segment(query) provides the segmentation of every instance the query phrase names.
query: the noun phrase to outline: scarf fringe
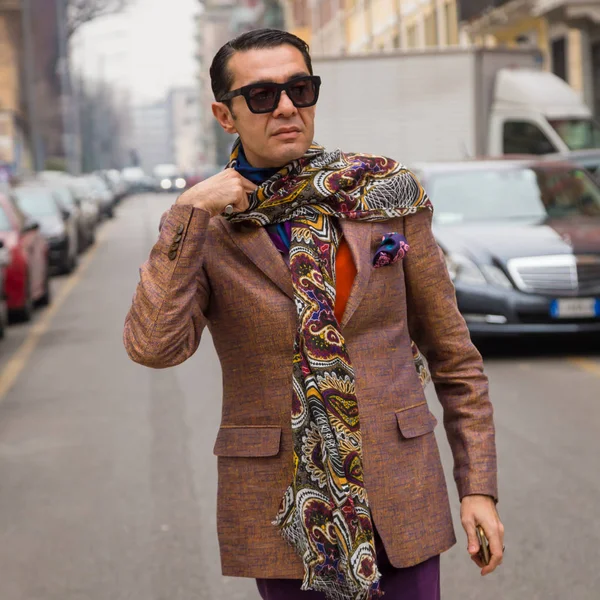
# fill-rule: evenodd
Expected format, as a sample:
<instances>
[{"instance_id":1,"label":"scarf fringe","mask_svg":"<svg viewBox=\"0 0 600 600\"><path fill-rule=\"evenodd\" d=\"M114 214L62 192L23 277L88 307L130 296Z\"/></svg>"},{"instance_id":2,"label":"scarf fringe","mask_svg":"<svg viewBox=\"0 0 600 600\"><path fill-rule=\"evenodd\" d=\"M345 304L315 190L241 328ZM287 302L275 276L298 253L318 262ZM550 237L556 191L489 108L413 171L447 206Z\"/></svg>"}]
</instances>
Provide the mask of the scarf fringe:
<instances>
[{"instance_id":1,"label":"scarf fringe","mask_svg":"<svg viewBox=\"0 0 600 600\"><path fill-rule=\"evenodd\" d=\"M314 571L320 566L316 562L316 556L311 550L306 542L308 538L305 532L297 509L294 507L286 513L280 512L272 524L279 527L283 539L293 548L303 561L305 573L301 589L303 591L314 591L323 593L328 600L373 600L384 597L384 593L379 588L381 574L377 566L372 581L368 587L361 587L324 578ZM341 570L344 574L348 572L348 568L342 563Z\"/></svg>"}]
</instances>

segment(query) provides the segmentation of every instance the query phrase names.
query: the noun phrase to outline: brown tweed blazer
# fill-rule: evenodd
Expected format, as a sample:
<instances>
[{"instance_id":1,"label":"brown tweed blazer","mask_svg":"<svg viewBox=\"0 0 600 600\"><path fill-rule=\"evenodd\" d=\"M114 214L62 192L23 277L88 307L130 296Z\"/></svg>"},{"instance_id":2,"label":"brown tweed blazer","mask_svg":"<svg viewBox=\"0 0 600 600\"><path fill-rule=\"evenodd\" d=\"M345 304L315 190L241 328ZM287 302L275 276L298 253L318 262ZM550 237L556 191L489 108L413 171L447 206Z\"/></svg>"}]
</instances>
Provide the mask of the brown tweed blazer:
<instances>
[{"instance_id":1,"label":"brown tweed blazer","mask_svg":"<svg viewBox=\"0 0 600 600\"><path fill-rule=\"evenodd\" d=\"M302 578L302 563L271 523L292 476L292 443L290 417L293 345L296 319L290 271L264 229L227 223L221 216L211 219L206 211L176 205L164 216L159 238L141 272L141 279L125 324L124 344L131 359L154 369L181 364L197 350L205 324L209 327L224 372L222 422L213 452L218 456L218 529L223 575L259 578ZM377 223L343 221L341 225L357 267L357 275L341 325L355 369L363 439L365 481L374 520L393 566L405 568L445 551L455 543L446 486L435 436L436 420L429 409L413 363L410 346L411 335L428 359L437 393L444 410L444 424L455 461L454 473L460 497L471 494L497 495L496 460L492 407L480 356L457 309L454 290L432 232L430 211L420 211L418 215ZM411 248L404 260L376 270L371 261L384 233L403 232Z\"/></svg>"}]
</instances>

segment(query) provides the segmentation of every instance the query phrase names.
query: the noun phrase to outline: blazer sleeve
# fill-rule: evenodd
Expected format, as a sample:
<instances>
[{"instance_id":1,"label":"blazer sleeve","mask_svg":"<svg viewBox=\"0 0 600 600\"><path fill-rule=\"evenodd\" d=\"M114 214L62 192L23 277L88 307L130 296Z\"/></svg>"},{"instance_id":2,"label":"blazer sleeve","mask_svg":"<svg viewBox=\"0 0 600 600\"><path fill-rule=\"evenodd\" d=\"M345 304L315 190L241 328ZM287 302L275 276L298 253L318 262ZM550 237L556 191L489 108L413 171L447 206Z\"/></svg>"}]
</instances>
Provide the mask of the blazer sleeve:
<instances>
[{"instance_id":1,"label":"blazer sleeve","mask_svg":"<svg viewBox=\"0 0 600 600\"><path fill-rule=\"evenodd\" d=\"M175 205L162 217L159 238L152 249L148 261L140 268L140 278L131 307L126 317L123 338L126 352L134 362L153 368L165 368L180 364L192 355L198 347L206 321L205 315L210 299L210 287L203 265L208 224L210 219L208 212L188 206Z\"/></svg>"},{"instance_id":2,"label":"blazer sleeve","mask_svg":"<svg viewBox=\"0 0 600 600\"><path fill-rule=\"evenodd\" d=\"M454 476L460 497L476 494L488 495L497 500L497 463L492 405L489 398L488 380L484 373L482 357L471 341L467 326L458 309L454 287L448 273L442 253L432 233L432 213L428 210L421 210L416 214L404 219L405 235L411 248L404 260L407 296L408 323L411 336L427 359L437 394L444 410L444 424L454 459Z\"/></svg>"}]
</instances>

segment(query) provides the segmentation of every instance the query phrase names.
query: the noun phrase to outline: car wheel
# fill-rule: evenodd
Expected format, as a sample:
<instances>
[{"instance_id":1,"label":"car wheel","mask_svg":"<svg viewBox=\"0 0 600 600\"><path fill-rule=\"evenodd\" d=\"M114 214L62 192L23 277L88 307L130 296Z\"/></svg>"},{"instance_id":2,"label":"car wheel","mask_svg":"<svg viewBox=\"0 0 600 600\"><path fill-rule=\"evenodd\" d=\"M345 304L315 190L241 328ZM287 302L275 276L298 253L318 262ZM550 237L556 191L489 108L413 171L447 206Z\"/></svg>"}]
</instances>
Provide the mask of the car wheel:
<instances>
[{"instance_id":1,"label":"car wheel","mask_svg":"<svg viewBox=\"0 0 600 600\"><path fill-rule=\"evenodd\" d=\"M46 306L50 305L51 301L51 287L49 271L47 271L45 283L44 288L44 295L40 298L38 302L40 306Z\"/></svg>"},{"instance_id":2,"label":"car wheel","mask_svg":"<svg viewBox=\"0 0 600 600\"><path fill-rule=\"evenodd\" d=\"M19 322L26 322L30 321L33 315L34 307L34 303L32 297L29 275L28 274L26 278L25 289L25 300L24 304L21 308L13 310L11 315L13 319Z\"/></svg>"},{"instance_id":3,"label":"car wheel","mask_svg":"<svg viewBox=\"0 0 600 600\"><path fill-rule=\"evenodd\" d=\"M78 262L78 257L75 253L67 258L63 267L63 273L65 274L69 274L73 272L77 266Z\"/></svg>"}]
</instances>

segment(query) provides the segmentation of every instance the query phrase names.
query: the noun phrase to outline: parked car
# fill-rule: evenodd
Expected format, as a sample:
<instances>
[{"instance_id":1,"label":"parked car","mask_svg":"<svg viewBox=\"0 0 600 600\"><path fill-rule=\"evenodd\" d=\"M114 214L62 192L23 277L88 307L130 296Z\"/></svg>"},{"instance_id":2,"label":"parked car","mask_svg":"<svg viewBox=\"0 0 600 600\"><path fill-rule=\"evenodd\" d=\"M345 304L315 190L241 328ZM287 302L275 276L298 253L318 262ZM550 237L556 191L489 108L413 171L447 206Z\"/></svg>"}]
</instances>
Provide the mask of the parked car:
<instances>
[{"instance_id":1,"label":"parked car","mask_svg":"<svg viewBox=\"0 0 600 600\"><path fill-rule=\"evenodd\" d=\"M44 305L49 304L51 295L49 265L49 249L47 241L41 232L39 223L21 211L15 199L4 194L0 194L0 238L9 254L5 275L4 288L10 318L26 321L31 319L35 304Z\"/></svg>"},{"instance_id":2,"label":"parked car","mask_svg":"<svg viewBox=\"0 0 600 600\"><path fill-rule=\"evenodd\" d=\"M141 167L127 167L122 170L121 175L127 188L127 193L130 194L153 191L154 187L154 181L151 177L147 175Z\"/></svg>"},{"instance_id":3,"label":"parked car","mask_svg":"<svg viewBox=\"0 0 600 600\"><path fill-rule=\"evenodd\" d=\"M456 289L458 305L474 337L523 334L600 333L600 190L587 171L572 163L543 161L527 159L416 165L414 169L427 189L434 205L434 233L443 252Z\"/></svg>"},{"instance_id":4,"label":"parked car","mask_svg":"<svg viewBox=\"0 0 600 600\"><path fill-rule=\"evenodd\" d=\"M115 197L104 180L98 175L89 175L79 178L89 189L89 196L96 204L98 208L100 218L105 217L113 219L114 215L114 209Z\"/></svg>"},{"instance_id":5,"label":"parked car","mask_svg":"<svg viewBox=\"0 0 600 600\"><path fill-rule=\"evenodd\" d=\"M91 191L88 185L80 179L61 172L51 171L46 171L38 174L38 179L53 188L57 188L67 187L71 195L71 199L64 197L63 200L66 204L74 203L79 213L79 226L78 247L80 252L84 250L94 243L97 224L99 220L99 212L98 207L91 196Z\"/></svg>"},{"instance_id":6,"label":"parked car","mask_svg":"<svg viewBox=\"0 0 600 600\"><path fill-rule=\"evenodd\" d=\"M83 181L78 178L72 178L69 187L73 194L81 210L82 216L82 228L80 234L80 248L86 248L95 242L95 238L97 226L100 219L100 214L98 206L91 196L89 187Z\"/></svg>"},{"instance_id":7,"label":"parked car","mask_svg":"<svg viewBox=\"0 0 600 600\"><path fill-rule=\"evenodd\" d=\"M34 220L39 223L41 232L49 243L49 263L52 270L59 273L71 273L78 264L78 223L74 213L61 206L51 188L41 185L27 185L14 188L13 195L19 208Z\"/></svg>"},{"instance_id":8,"label":"parked car","mask_svg":"<svg viewBox=\"0 0 600 600\"><path fill-rule=\"evenodd\" d=\"M115 169L100 171L98 174L102 177L114 196L115 204L118 204L127 194L127 186L120 172Z\"/></svg>"}]
</instances>

